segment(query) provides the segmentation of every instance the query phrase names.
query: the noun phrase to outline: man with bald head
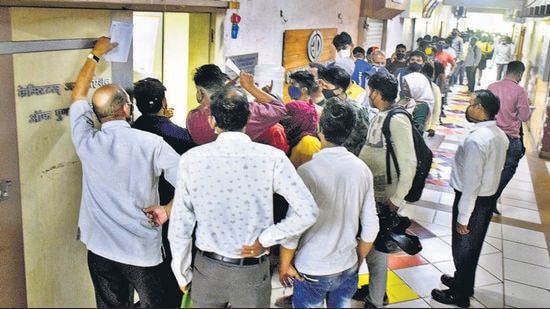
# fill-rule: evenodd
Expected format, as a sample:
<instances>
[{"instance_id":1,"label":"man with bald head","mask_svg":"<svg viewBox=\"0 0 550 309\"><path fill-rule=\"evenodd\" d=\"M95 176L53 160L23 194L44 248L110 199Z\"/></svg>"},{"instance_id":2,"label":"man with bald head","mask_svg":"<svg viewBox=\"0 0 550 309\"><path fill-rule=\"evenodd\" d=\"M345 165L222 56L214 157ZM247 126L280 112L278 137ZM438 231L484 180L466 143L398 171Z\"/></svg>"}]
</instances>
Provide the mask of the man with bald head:
<instances>
[{"instance_id":1,"label":"man with bald head","mask_svg":"<svg viewBox=\"0 0 550 309\"><path fill-rule=\"evenodd\" d=\"M70 119L72 139L82 165L82 194L77 236L88 248L88 265L95 292L97 307L133 307L129 286L133 286L138 294L141 307L163 307L164 292L160 281L162 256L161 227L157 224L150 224L149 216L166 216L170 213L171 201L165 206L159 206L158 184L161 174L175 186L179 154L158 135L132 128L128 122L132 113L131 102L127 93L120 85L110 84L98 88L93 95L91 106L87 101L89 88L99 61L102 56L116 46L108 37L100 37L91 51L79 74L72 93L72 103L70 109ZM100 130L94 127L94 113L101 124Z\"/></svg>"}]
</instances>

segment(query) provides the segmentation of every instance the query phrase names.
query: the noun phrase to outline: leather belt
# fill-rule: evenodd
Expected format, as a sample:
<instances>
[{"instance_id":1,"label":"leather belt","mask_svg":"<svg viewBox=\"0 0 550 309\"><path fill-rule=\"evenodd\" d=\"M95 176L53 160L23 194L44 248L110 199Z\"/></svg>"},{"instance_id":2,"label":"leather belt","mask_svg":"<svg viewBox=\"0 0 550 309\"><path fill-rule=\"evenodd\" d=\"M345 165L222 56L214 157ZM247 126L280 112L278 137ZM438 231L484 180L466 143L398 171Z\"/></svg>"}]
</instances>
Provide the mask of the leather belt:
<instances>
[{"instance_id":1,"label":"leather belt","mask_svg":"<svg viewBox=\"0 0 550 309\"><path fill-rule=\"evenodd\" d=\"M235 265L241 265L239 266L248 265L255 265L260 264L266 261L267 257L266 255L263 255L259 257L255 258L231 258L223 256L213 252L208 252L200 250L198 250L201 255L215 260Z\"/></svg>"}]
</instances>

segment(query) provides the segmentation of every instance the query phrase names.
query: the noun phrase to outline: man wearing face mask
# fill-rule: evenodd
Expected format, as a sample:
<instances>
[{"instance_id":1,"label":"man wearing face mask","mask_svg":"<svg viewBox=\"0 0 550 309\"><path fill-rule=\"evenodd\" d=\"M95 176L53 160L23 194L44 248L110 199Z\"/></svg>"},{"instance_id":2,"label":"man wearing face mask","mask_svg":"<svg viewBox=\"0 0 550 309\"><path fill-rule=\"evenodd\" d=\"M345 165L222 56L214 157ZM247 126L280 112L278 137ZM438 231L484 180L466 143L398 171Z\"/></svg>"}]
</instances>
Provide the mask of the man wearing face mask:
<instances>
[{"instance_id":1,"label":"man wearing face mask","mask_svg":"<svg viewBox=\"0 0 550 309\"><path fill-rule=\"evenodd\" d=\"M398 84L398 91L399 89L398 98L398 102L405 98L405 94L403 91L403 77L413 72L419 72L424 64L427 60L426 55L422 52L418 50L415 50L410 53L407 63L407 67L400 68L395 71L393 75L397 78ZM411 111L412 113L412 108Z\"/></svg>"},{"instance_id":2,"label":"man wearing face mask","mask_svg":"<svg viewBox=\"0 0 550 309\"><path fill-rule=\"evenodd\" d=\"M466 119L474 124L464 142L458 147L454 157L451 173L450 184L455 193L452 216L452 252L455 271L453 276L445 274L441 276L441 283L450 288L445 290L433 289L431 293L433 299L441 303L456 305L462 307L469 307L470 303L469 298L474 292L476 269L484 241L492 216L495 203L493 196L498 187L500 175L505 161L505 154L509 143L505 133L496 125L495 116L499 111L500 107L499 98L488 90L477 90L470 97L470 104L466 110Z\"/></svg>"},{"instance_id":3,"label":"man wearing face mask","mask_svg":"<svg viewBox=\"0 0 550 309\"><path fill-rule=\"evenodd\" d=\"M290 149L288 154L292 163L296 168L303 163L308 161L312 158L313 154L320 150L321 144L317 136L317 130L319 119L322 109L312 102L311 96L316 86L313 74L304 70L295 72L290 75L290 84L288 88L288 93L293 101L286 103L287 114L280 122L284 127Z\"/></svg>"},{"instance_id":4,"label":"man wearing face mask","mask_svg":"<svg viewBox=\"0 0 550 309\"><path fill-rule=\"evenodd\" d=\"M360 72L365 72L371 70L371 65L366 61L362 59L356 58L352 55L353 43L351 36L346 32L342 32L334 37L332 42L337 51L337 56L336 60L345 61L349 61L354 64L354 69L351 75L351 79L356 83L365 89L364 84L360 79Z\"/></svg>"},{"instance_id":5,"label":"man wearing face mask","mask_svg":"<svg viewBox=\"0 0 550 309\"><path fill-rule=\"evenodd\" d=\"M398 178L395 167L391 162L391 179L397 180L389 184L386 166L386 144L382 128L384 121L389 113L396 105L395 101L398 93L398 85L397 80L393 75L379 72L369 78L368 85L370 89L369 100L372 107L378 111L372 119L364 145L358 157L365 162L372 172L374 184L374 195L378 212L388 209L393 212L397 212L399 207L405 204L404 198L411 186L417 164L412 133L412 124L407 115L400 113L395 114L390 120L389 127L400 173ZM374 248L367 254L366 261L369 271L369 293L365 299L364 308L370 308L381 307L385 303L388 273L388 254Z\"/></svg>"},{"instance_id":6,"label":"man wearing face mask","mask_svg":"<svg viewBox=\"0 0 550 309\"><path fill-rule=\"evenodd\" d=\"M367 72L363 72L363 78L367 84L369 78L378 72L386 73L387 74L391 74L386 67L386 58L384 52L380 50L376 50L372 52L371 57L372 66L371 70ZM369 119L374 116L374 112L369 102L369 97L370 89L368 86L366 89L365 97L362 104L367 108Z\"/></svg>"},{"instance_id":7,"label":"man wearing face mask","mask_svg":"<svg viewBox=\"0 0 550 309\"><path fill-rule=\"evenodd\" d=\"M348 150L356 155L358 155L365 141L367 130L369 125L368 112L365 106L363 106L352 99L346 94L346 90L349 86L351 82L350 76L345 69L338 66L335 66L325 71L321 76L319 76L323 94L326 99L331 97L338 96L356 108L356 115L357 119L356 124L350 135L343 144Z\"/></svg>"},{"instance_id":8,"label":"man wearing face mask","mask_svg":"<svg viewBox=\"0 0 550 309\"><path fill-rule=\"evenodd\" d=\"M386 59L386 68L389 72L393 74L397 69L402 68L407 66L407 50L405 45L400 43L396 45L395 51L390 58Z\"/></svg>"}]
</instances>

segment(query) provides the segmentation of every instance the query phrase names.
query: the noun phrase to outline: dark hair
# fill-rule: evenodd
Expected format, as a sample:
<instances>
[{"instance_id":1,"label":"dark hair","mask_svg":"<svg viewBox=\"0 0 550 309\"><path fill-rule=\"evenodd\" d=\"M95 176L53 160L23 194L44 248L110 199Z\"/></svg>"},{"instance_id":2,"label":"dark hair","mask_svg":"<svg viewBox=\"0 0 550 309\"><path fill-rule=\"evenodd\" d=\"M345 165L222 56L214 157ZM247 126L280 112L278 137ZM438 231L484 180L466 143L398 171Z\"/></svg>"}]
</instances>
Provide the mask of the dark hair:
<instances>
[{"instance_id":1,"label":"dark hair","mask_svg":"<svg viewBox=\"0 0 550 309\"><path fill-rule=\"evenodd\" d=\"M409 59L414 56L417 56L422 58L424 63L427 61L427 57L425 53L419 50L413 50L409 55Z\"/></svg>"},{"instance_id":2,"label":"dark hair","mask_svg":"<svg viewBox=\"0 0 550 309\"><path fill-rule=\"evenodd\" d=\"M313 94L315 89L316 89L317 83L315 82L315 78L313 74L308 72L304 70L300 70L290 74L289 78L293 80L299 84L300 88L305 87L308 89L308 95L309 95Z\"/></svg>"},{"instance_id":3,"label":"dark hair","mask_svg":"<svg viewBox=\"0 0 550 309\"><path fill-rule=\"evenodd\" d=\"M364 48L360 47L362 46L358 46L354 48L352 52L352 54L361 53L364 55L365 55L365 51Z\"/></svg>"},{"instance_id":4,"label":"dark hair","mask_svg":"<svg viewBox=\"0 0 550 309\"><path fill-rule=\"evenodd\" d=\"M153 78L148 77L144 79L140 80L134 84L133 97L135 98L137 107L142 114L153 114L158 112L162 107L162 102L165 97L165 93L166 89L160 80Z\"/></svg>"},{"instance_id":5,"label":"dark hair","mask_svg":"<svg viewBox=\"0 0 550 309\"><path fill-rule=\"evenodd\" d=\"M379 91L384 101L393 103L397 97L398 91L398 82L395 76L391 74L384 72L380 71L372 75L368 80L368 86L373 89Z\"/></svg>"},{"instance_id":6,"label":"dark hair","mask_svg":"<svg viewBox=\"0 0 550 309\"><path fill-rule=\"evenodd\" d=\"M351 78L350 74L348 74L344 68L338 66L334 66L325 71L322 75L319 75L319 78L324 80L331 84L335 85L337 88L341 88L345 91L349 86L351 82Z\"/></svg>"},{"instance_id":7,"label":"dark hair","mask_svg":"<svg viewBox=\"0 0 550 309\"><path fill-rule=\"evenodd\" d=\"M500 108L500 100L498 96L494 95L491 91L484 89L473 91L476 98L476 103L479 103L484 109L487 115L490 120L494 120L495 116L498 112Z\"/></svg>"},{"instance_id":8,"label":"dark hair","mask_svg":"<svg viewBox=\"0 0 550 309\"><path fill-rule=\"evenodd\" d=\"M338 51L344 48L346 44L347 45L352 45L352 39L350 35L346 32L340 32L342 33L336 35L333 39L332 42L334 46Z\"/></svg>"},{"instance_id":9,"label":"dark hair","mask_svg":"<svg viewBox=\"0 0 550 309\"><path fill-rule=\"evenodd\" d=\"M356 112L352 105L339 97L332 97L326 100L319 122L320 131L324 136L327 141L337 145L342 145L347 139L355 127L356 121Z\"/></svg>"},{"instance_id":10,"label":"dark hair","mask_svg":"<svg viewBox=\"0 0 550 309\"><path fill-rule=\"evenodd\" d=\"M206 89L211 93L215 93L218 89L223 88L228 80L228 76L224 73L221 70L217 65L211 64L207 64L197 68L195 72L193 77L195 85Z\"/></svg>"},{"instance_id":11,"label":"dark hair","mask_svg":"<svg viewBox=\"0 0 550 309\"><path fill-rule=\"evenodd\" d=\"M525 65L520 61L512 61L508 63L507 66L506 74L520 74L524 72L525 70Z\"/></svg>"},{"instance_id":12,"label":"dark hair","mask_svg":"<svg viewBox=\"0 0 550 309\"><path fill-rule=\"evenodd\" d=\"M240 131L245 127L248 121L250 113L248 98L234 86L229 85L221 88L212 95L211 100L210 107L212 118L213 116L217 127L226 131Z\"/></svg>"},{"instance_id":13,"label":"dark hair","mask_svg":"<svg viewBox=\"0 0 550 309\"><path fill-rule=\"evenodd\" d=\"M401 43L397 44L395 49L397 50L399 48L404 48L405 50L407 49L405 44Z\"/></svg>"},{"instance_id":14,"label":"dark hair","mask_svg":"<svg viewBox=\"0 0 550 309\"><path fill-rule=\"evenodd\" d=\"M310 68L315 68L317 69L318 77L319 77L326 72L327 68L323 64L315 62L310 62L309 65Z\"/></svg>"}]
</instances>

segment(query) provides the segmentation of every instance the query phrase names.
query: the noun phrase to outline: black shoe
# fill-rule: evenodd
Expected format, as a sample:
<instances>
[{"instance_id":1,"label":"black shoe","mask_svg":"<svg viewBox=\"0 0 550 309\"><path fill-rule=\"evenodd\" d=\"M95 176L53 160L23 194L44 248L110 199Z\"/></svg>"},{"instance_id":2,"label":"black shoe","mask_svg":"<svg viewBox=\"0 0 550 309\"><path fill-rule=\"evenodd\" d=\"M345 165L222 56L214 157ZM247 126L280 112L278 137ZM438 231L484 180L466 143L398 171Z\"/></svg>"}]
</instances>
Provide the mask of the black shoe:
<instances>
[{"instance_id":1,"label":"black shoe","mask_svg":"<svg viewBox=\"0 0 550 309\"><path fill-rule=\"evenodd\" d=\"M369 294L369 288L368 284L366 285L364 285L359 288L352 297L352 299L359 301L366 301L366 298ZM386 292L384 295L383 302L383 304L384 306L389 304L389 299Z\"/></svg>"},{"instance_id":2,"label":"black shoe","mask_svg":"<svg viewBox=\"0 0 550 309\"><path fill-rule=\"evenodd\" d=\"M448 287L452 289L454 286L454 277L451 276L446 274L443 274L440 279L441 279L442 284L443 284ZM473 296L474 295L474 291L472 290L469 296Z\"/></svg>"},{"instance_id":3,"label":"black shoe","mask_svg":"<svg viewBox=\"0 0 550 309\"><path fill-rule=\"evenodd\" d=\"M357 289L356 291L352 297L352 299L359 301L364 301L366 297L369 293L368 285L364 285Z\"/></svg>"},{"instance_id":4,"label":"black shoe","mask_svg":"<svg viewBox=\"0 0 550 309\"><path fill-rule=\"evenodd\" d=\"M291 294L291 295L279 297L276 301L275 304L276 307L285 308L292 308L292 300L293 294Z\"/></svg>"},{"instance_id":5,"label":"black shoe","mask_svg":"<svg viewBox=\"0 0 550 309\"><path fill-rule=\"evenodd\" d=\"M470 306L470 302L468 297L458 297L452 293L453 292L449 289L445 290L433 289L431 293L432 298L438 302L445 304L455 305L461 307L468 307Z\"/></svg>"},{"instance_id":6,"label":"black shoe","mask_svg":"<svg viewBox=\"0 0 550 309\"><path fill-rule=\"evenodd\" d=\"M442 283L443 284L448 287L451 288L453 288L454 284L454 278L449 275L445 274L443 274L440 279Z\"/></svg>"}]
</instances>

